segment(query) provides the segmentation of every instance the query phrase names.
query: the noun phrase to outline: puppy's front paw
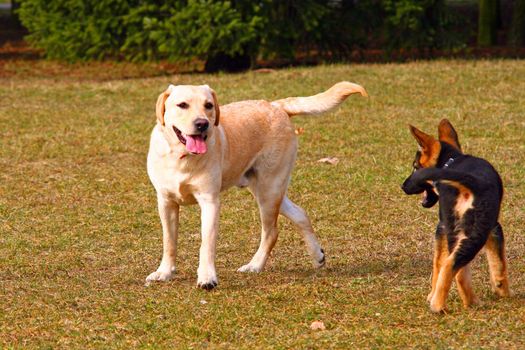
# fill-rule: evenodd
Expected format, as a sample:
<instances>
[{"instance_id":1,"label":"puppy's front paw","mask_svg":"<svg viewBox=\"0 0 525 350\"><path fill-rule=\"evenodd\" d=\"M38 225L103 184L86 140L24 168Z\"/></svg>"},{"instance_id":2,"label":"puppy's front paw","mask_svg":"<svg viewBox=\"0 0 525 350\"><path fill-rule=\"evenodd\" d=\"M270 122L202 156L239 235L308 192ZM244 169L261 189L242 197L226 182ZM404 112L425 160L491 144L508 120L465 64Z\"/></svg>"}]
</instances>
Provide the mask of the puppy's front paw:
<instances>
[{"instance_id":1,"label":"puppy's front paw","mask_svg":"<svg viewBox=\"0 0 525 350\"><path fill-rule=\"evenodd\" d=\"M240 272L259 273L262 271L262 267L253 265L251 264L246 264L238 269L237 271Z\"/></svg>"},{"instance_id":2,"label":"puppy's front paw","mask_svg":"<svg viewBox=\"0 0 525 350\"><path fill-rule=\"evenodd\" d=\"M209 271L198 271L198 275L197 286L200 288L207 290L211 290L215 288L218 284L218 280L215 271L211 270L207 270Z\"/></svg>"},{"instance_id":3,"label":"puppy's front paw","mask_svg":"<svg viewBox=\"0 0 525 350\"><path fill-rule=\"evenodd\" d=\"M503 281L498 281L497 283L492 285L492 291L497 295L501 297L508 297L511 295L508 282L509 281L505 280Z\"/></svg>"},{"instance_id":4,"label":"puppy's front paw","mask_svg":"<svg viewBox=\"0 0 525 350\"><path fill-rule=\"evenodd\" d=\"M438 302L434 296L430 302L430 308L432 312L437 313L446 313L446 307L444 302Z\"/></svg>"},{"instance_id":5,"label":"puppy's front paw","mask_svg":"<svg viewBox=\"0 0 525 350\"><path fill-rule=\"evenodd\" d=\"M175 267L173 267L173 268L165 270L166 269L160 269L160 267L157 271L153 272L147 276L145 285L148 286L152 283L151 282L157 281L161 281L163 282L168 281L174 278L175 271Z\"/></svg>"}]
</instances>

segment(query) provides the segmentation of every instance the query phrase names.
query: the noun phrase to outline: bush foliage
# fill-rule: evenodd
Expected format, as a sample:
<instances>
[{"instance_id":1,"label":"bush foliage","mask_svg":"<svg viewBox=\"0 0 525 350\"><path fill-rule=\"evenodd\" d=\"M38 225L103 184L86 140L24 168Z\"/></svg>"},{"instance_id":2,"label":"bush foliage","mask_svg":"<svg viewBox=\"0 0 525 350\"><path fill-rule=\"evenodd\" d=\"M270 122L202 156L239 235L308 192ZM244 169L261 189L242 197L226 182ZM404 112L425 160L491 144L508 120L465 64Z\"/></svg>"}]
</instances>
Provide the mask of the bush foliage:
<instances>
[{"instance_id":1,"label":"bush foliage","mask_svg":"<svg viewBox=\"0 0 525 350\"><path fill-rule=\"evenodd\" d=\"M132 60L147 60L166 59L174 61L242 56L278 58L292 58L299 52L320 54L339 59L344 57L357 48L375 47L388 48L444 48L453 46L461 43L450 29L450 16L443 4L444 0L306 0L302 1L284 0L279 1L267 0L170 0L161 2L149 0L22 0L19 12L21 20L30 32L28 38L34 45L43 49L48 57L70 60L80 60L114 58L124 58Z\"/></svg>"}]
</instances>

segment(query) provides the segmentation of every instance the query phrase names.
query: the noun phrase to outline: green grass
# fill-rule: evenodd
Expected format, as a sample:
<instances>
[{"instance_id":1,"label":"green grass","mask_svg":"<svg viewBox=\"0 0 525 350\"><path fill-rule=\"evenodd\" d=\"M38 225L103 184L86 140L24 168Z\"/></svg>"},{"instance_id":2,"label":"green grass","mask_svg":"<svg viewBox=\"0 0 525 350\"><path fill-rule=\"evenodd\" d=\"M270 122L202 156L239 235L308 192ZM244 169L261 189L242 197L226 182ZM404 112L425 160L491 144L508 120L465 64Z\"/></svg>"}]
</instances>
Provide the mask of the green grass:
<instances>
[{"instance_id":1,"label":"green grass","mask_svg":"<svg viewBox=\"0 0 525 350\"><path fill-rule=\"evenodd\" d=\"M525 346L525 81L525 61L440 61L407 64L326 66L280 70L270 74L250 73L234 75L191 75L99 81L79 78L39 77L16 74L0 80L0 347L25 348L488 348L520 349ZM366 86L371 98L351 97L340 109L321 117L295 117L295 126L304 128L289 197L307 210L327 255L327 267L317 272L312 268L299 233L285 219L280 220L280 237L264 273L239 275L235 270L250 259L259 241L258 212L249 193L234 189L222 195L221 230L217 251L218 289L208 292L195 288L199 242L199 208L187 207L182 210L177 277L171 282L144 287L144 278L158 266L161 253L161 234L154 191L148 180L145 165L150 131L155 122L154 107L157 96L169 84L210 84L217 92L221 103L254 98L274 99L295 95L312 95L340 80L350 80ZM410 172L416 145L407 128L409 122L428 132L436 133L439 120L448 117L457 129L465 151L488 159L499 169L507 189L500 218L506 234L512 298L499 300L491 294L485 256L474 260L474 288L481 299L481 305L464 311L454 287L448 300L449 314L436 316L429 311L425 299L429 291L434 227L437 221L437 209L423 210L417 198L404 195L399 186ZM318 158L335 155L341 161L335 166L317 163ZM308 327L315 319L325 322L325 331L313 331Z\"/></svg>"}]
</instances>

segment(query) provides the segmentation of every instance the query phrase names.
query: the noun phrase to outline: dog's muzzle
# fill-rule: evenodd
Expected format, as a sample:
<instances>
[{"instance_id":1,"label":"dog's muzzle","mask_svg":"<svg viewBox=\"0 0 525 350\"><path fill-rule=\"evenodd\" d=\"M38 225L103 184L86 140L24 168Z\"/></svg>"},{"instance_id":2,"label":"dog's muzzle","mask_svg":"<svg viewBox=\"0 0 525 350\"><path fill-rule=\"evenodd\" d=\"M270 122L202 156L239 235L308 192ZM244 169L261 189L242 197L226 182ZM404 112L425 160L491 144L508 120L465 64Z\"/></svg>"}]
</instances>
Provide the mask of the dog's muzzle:
<instances>
[{"instance_id":1,"label":"dog's muzzle","mask_svg":"<svg viewBox=\"0 0 525 350\"><path fill-rule=\"evenodd\" d=\"M174 126L173 125L173 129L177 137L182 144L186 146L187 151L194 154L203 154L207 152L207 146L206 142L207 138L207 135L202 133L198 134L190 135L183 134L179 129ZM206 120L205 130L207 130L209 124ZM202 127L204 129L204 123Z\"/></svg>"}]
</instances>

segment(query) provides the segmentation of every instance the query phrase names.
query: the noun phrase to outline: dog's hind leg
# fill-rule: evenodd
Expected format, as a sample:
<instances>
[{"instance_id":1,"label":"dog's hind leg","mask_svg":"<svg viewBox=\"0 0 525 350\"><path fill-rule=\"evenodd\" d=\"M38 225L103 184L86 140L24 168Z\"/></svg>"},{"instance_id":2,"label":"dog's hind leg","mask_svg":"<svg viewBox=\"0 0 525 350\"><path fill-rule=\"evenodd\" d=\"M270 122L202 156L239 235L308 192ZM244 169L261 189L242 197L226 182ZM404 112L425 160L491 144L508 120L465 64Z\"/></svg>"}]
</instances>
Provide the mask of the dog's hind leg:
<instances>
[{"instance_id":1,"label":"dog's hind leg","mask_svg":"<svg viewBox=\"0 0 525 350\"><path fill-rule=\"evenodd\" d=\"M471 278L472 278L471 274L470 263L459 270L456 276L456 281L458 289L459 294L462 300L464 307L468 307L479 302L479 299L475 295L472 289Z\"/></svg>"},{"instance_id":2,"label":"dog's hind leg","mask_svg":"<svg viewBox=\"0 0 525 350\"><path fill-rule=\"evenodd\" d=\"M443 261L443 265L441 266L436 284L435 291L430 302L430 307L433 312L441 312L445 310L445 304L453 279L459 271L473 260L484 244L477 235L471 234L467 234L462 231L458 231L452 244L453 248L449 256Z\"/></svg>"},{"instance_id":3,"label":"dog's hind leg","mask_svg":"<svg viewBox=\"0 0 525 350\"><path fill-rule=\"evenodd\" d=\"M277 221L281 204L285 189L273 185L265 186L261 183L257 183L254 187L249 187L255 196L259 207L262 227L261 238L259 248L249 263L239 268L238 272L261 272L264 267L272 249L277 241L278 233ZM262 182L267 183L272 182L265 178Z\"/></svg>"},{"instance_id":4,"label":"dog's hind leg","mask_svg":"<svg viewBox=\"0 0 525 350\"><path fill-rule=\"evenodd\" d=\"M313 260L313 264L317 269L325 265L325 254L319 243L317 238L314 233L311 223L305 211L294 203L285 195L281 204L280 213L292 221L302 233L308 251Z\"/></svg>"},{"instance_id":5,"label":"dog's hind leg","mask_svg":"<svg viewBox=\"0 0 525 350\"><path fill-rule=\"evenodd\" d=\"M507 269L505 255L503 231L499 222L496 227L490 232L485 246L485 250L489 266L492 289L498 295L504 297L510 295L508 278L507 275Z\"/></svg>"}]
</instances>

